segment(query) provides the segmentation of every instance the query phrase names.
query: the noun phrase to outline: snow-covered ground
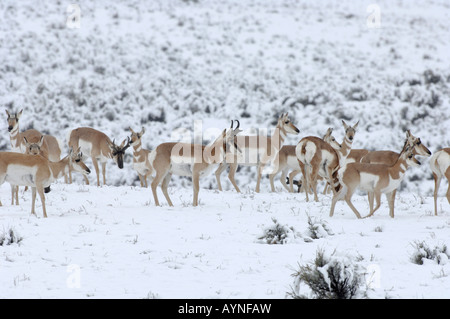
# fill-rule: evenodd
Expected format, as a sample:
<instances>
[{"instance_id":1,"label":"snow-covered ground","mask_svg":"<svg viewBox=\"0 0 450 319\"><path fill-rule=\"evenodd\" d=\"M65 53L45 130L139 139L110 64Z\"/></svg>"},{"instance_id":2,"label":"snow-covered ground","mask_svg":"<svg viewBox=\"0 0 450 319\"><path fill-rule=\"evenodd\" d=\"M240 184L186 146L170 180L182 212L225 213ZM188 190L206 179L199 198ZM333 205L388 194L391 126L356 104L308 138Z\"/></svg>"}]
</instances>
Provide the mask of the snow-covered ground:
<instances>
[{"instance_id":1,"label":"snow-covered ground","mask_svg":"<svg viewBox=\"0 0 450 319\"><path fill-rule=\"evenodd\" d=\"M377 1L380 17L379 29L366 25L372 1L255 1L251 0L167 1L79 1L81 17L80 29L67 28L68 2L0 1L0 106L12 112L24 109L20 123L21 131L31 127L56 136L64 143L68 130L85 125L100 129L119 142L130 134L128 127L147 129L142 141L148 149L178 138L181 127L193 134L194 121L200 120L202 130L227 128L231 119L240 119L241 128L254 133L256 128L270 131L279 115L286 111L301 131L300 136L288 136L286 143L295 144L306 135L322 136L330 126L339 141L344 136L341 119L350 124L360 121L353 148L401 150L407 128L433 152L450 144L450 69L448 61L450 50L450 6L448 1ZM75 185L55 184L47 197L48 219L30 217L31 193L21 193L21 206L11 208L9 184L0 186L0 235L12 228L24 238L19 244L0 246L0 297L104 298L285 298L295 280L291 276L299 265L312 261L318 248L350 255L362 268L376 269L381 283L367 290L368 298L449 298L449 264L430 262L418 266L410 261L414 242L422 241L450 246L450 206L444 197L448 185L444 181L439 194L439 216L433 216L433 184L427 158L420 157L423 166L409 170L398 194L395 219L389 218L386 200L373 218L358 220L344 202L338 203L334 218L328 218L331 195L320 195L320 203L305 203L304 194L287 194L276 181L279 193L269 193L268 180L264 177L261 194L254 194L255 167L243 167L235 176L244 194L235 193L224 172L221 180L226 192L218 193L213 175L201 180L200 207L192 208L191 181L174 177L169 188L175 207L154 207L150 189L141 189L128 152L123 171L108 162L106 187L83 186L78 175ZM272 217L301 234L284 245L268 245L258 240L265 228L273 225ZM325 234L323 238L307 242L307 215L327 222L335 235ZM367 199L359 193L354 196L354 203L364 216L368 210ZM5 114L0 150L10 150ZM40 200L36 211L41 216Z\"/></svg>"},{"instance_id":2,"label":"snow-covered ground","mask_svg":"<svg viewBox=\"0 0 450 319\"><path fill-rule=\"evenodd\" d=\"M321 203L305 203L304 194L242 192L201 190L199 207L193 208L191 188L170 188L170 195L176 207L155 207L152 203L150 190L132 186L113 187L55 184L47 197L48 219L42 218L41 205L36 206L39 218L30 215L31 193L21 193L21 206L9 206L9 186L3 185L0 190L1 198L5 206L1 208L1 223L4 230L12 228L23 238L20 244L0 246L0 298L285 298L294 285L293 274L300 264L311 263L318 249L350 256L361 268L376 271L376 280L367 287L363 286L369 298L450 298L450 263L438 264L432 260L420 266L411 262L415 242L449 243L450 217L448 208L437 217L433 215L432 198L423 198L413 194L398 194L395 219L389 218L386 200L373 218L358 220L344 202L339 202L334 217L328 218L331 195L320 195ZM273 217L281 224L294 228L297 237L287 237L287 243L270 245L259 239L267 228L273 226ZM332 235L322 232L322 238L309 241L307 217L327 222ZM353 202L364 216L369 211L366 197L356 195ZM440 199L439 207L447 207L449 203ZM306 293L304 286L299 292Z\"/></svg>"}]
</instances>

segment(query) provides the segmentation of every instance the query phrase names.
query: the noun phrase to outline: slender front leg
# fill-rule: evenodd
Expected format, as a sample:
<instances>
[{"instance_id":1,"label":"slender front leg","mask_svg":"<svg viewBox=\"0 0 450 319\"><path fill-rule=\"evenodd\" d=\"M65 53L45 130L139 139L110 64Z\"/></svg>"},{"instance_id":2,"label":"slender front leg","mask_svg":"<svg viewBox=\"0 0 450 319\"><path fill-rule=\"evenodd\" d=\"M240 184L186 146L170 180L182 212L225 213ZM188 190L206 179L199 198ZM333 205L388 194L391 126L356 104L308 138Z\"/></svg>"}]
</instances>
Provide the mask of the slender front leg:
<instances>
[{"instance_id":1,"label":"slender front leg","mask_svg":"<svg viewBox=\"0 0 450 319\"><path fill-rule=\"evenodd\" d=\"M106 162L103 162L101 163L102 167L102 171L103 181L103 185L106 185Z\"/></svg>"},{"instance_id":2,"label":"slender front leg","mask_svg":"<svg viewBox=\"0 0 450 319\"><path fill-rule=\"evenodd\" d=\"M230 181L234 187L237 192L239 193L241 192L235 180L235 174L237 170L237 163L232 163L234 164L229 164L230 167L228 177Z\"/></svg>"},{"instance_id":3,"label":"slender front leg","mask_svg":"<svg viewBox=\"0 0 450 319\"><path fill-rule=\"evenodd\" d=\"M220 177L224 170L226 169L227 165L225 162L223 162L219 164L219 166L215 172L216 181L217 181L219 191L222 191L221 180L220 182Z\"/></svg>"},{"instance_id":4,"label":"slender front leg","mask_svg":"<svg viewBox=\"0 0 450 319\"><path fill-rule=\"evenodd\" d=\"M193 206L198 206L198 202L199 184L199 172L194 171L193 174Z\"/></svg>"},{"instance_id":5,"label":"slender front leg","mask_svg":"<svg viewBox=\"0 0 450 319\"><path fill-rule=\"evenodd\" d=\"M92 160L94 168L96 172L97 178L97 186L100 186L100 177L99 175L100 173L97 159L94 157L92 157ZM84 174L83 176L85 176Z\"/></svg>"},{"instance_id":6,"label":"slender front leg","mask_svg":"<svg viewBox=\"0 0 450 319\"><path fill-rule=\"evenodd\" d=\"M168 186L171 179L172 174L170 173L168 173L163 180L162 185L161 183L161 188L166 199L169 205L169 206L173 206L173 203L172 203L168 193Z\"/></svg>"},{"instance_id":7,"label":"slender front leg","mask_svg":"<svg viewBox=\"0 0 450 319\"><path fill-rule=\"evenodd\" d=\"M32 187L32 204L31 213L32 215L36 215L35 210L36 193L36 187Z\"/></svg>"},{"instance_id":8,"label":"slender front leg","mask_svg":"<svg viewBox=\"0 0 450 319\"><path fill-rule=\"evenodd\" d=\"M42 204L43 210L43 214L44 218L47 218L46 208L45 204L45 200L44 189L42 185L38 186L37 187L37 191L39 194Z\"/></svg>"}]
</instances>

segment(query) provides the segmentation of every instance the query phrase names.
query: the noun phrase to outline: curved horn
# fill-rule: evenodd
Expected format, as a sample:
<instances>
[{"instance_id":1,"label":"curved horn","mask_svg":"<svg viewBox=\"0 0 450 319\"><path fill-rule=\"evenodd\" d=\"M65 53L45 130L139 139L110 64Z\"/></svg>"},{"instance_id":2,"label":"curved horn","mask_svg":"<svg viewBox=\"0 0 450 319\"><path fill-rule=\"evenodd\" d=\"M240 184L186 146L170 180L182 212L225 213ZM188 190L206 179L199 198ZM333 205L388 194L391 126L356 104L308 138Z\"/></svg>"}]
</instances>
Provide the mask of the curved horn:
<instances>
[{"instance_id":1,"label":"curved horn","mask_svg":"<svg viewBox=\"0 0 450 319\"><path fill-rule=\"evenodd\" d=\"M233 122L235 121L231 120L231 127L229 128L233 129Z\"/></svg>"},{"instance_id":2,"label":"curved horn","mask_svg":"<svg viewBox=\"0 0 450 319\"><path fill-rule=\"evenodd\" d=\"M237 123L237 127L235 128L236 130L239 129L240 125L240 123L237 119L235 120Z\"/></svg>"}]
</instances>

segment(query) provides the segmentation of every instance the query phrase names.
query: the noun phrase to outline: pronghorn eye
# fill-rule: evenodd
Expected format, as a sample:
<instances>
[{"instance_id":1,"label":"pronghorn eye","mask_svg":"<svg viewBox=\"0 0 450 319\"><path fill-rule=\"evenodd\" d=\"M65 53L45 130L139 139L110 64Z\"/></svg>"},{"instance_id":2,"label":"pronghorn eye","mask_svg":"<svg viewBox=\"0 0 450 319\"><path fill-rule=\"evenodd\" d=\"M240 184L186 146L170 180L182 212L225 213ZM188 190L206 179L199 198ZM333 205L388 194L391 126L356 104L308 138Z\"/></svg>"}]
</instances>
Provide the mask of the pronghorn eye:
<instances>
[{"instance_id":1,"label":"pronghorn eye","mask_svg":"<svg viewBox=\"0 0 450 319\"><path fill-rule=\"evenodd\" d=\"M80 162L80 159L76 159L75 162L78 162L76 163Z\"/></svg>"},{"instance_id":2,"label":"pronghorn eye","mask_svg":"<svg viewBox=\"0 0 450 319\"><path fill-rule=\"evenodd\" d=\"M289 124L290 121L288 120L284 122L286 123L284 124Z\"/></svg>"}]
</instances>

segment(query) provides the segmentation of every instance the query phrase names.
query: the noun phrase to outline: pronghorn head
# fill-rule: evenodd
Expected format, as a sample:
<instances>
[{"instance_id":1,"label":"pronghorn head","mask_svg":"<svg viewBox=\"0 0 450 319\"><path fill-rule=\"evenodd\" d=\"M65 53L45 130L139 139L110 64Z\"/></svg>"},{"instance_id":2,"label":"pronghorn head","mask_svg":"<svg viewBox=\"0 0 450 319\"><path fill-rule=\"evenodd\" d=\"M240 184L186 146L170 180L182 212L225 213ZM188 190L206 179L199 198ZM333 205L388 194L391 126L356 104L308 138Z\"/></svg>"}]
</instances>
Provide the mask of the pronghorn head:
<instances>
[{"instance_id":1,"label":"pronghorn head","mask_svg":"<svg viewBox=\"0 0 450 319\"><path fill-rule=\"evenodd\" d=\"M111 155L114 161L118 166L121 170L123 167L123 160L126 149L130 146L130 139L128 136L119 146L115 144L115 139L111 142L107 141L111 151Z\"/></svg>"},{"instance_id":2,"label":"pronghorn head","mask_svg":"<svg viewBox=\"0 0 450 319\"><path fill-rule=\"evenodd\" d=\"M22 110L18 113L10 114L8 110L5 110L8 117L7 119L8 123L8 131L10 132L14 130L18 125L19 119L21 117L22 113L23 110Z\"/></svg>"},{"instance_id":3,"label":"pronghorn head","mask_svg":"<svg viewBox=\"0 0 450 319\"><path fill-rule=\"evenodd\" d=\"M354 126L350 126L346 124L344 120L342 120L342 123L344 127L345 131L345 138L349 140L351 144L353 142L354 136L356 132L356 129L359 123L359 120Z\"/></svg>"},{"instance_id":4,"label":"pronghorn head","mask_svg":"<svg viewBox=\"0 0 450 319\"><path fill-rule=\"evenodd\" d=\"M295 135L299 134L300 131L299 130L290 120L288 116L288 113L284 113L279 117L277 125L280 129L282 128L286 133L295 134Z\"/></svg>"},{"instance_id":5,"label":"pronghorn head","mask_svg":"<svg viewBox=\"0 0 450 319\"><path fill-rule=\"evenodd\" d=\"M141 132L137 133L130 127L129 129L131 132L130 141L132 142L130 143L132 146L137 145L140 140L142 136L145 132L145 128L143 126Z\"/></svg>"},{"instance_id":6,"label":"pronghorn head","mask_svg":"<svg viewBox=\"0 0 450 319\"><path fill-rule=\"evenodd\" d=\"M414 153L414 155L420 155L429 157L431 154L430 150L425 146L422 143L420 139L415 137L411 134L410 130L406 130L406 134L408 146L412 147L412 149Z\"/></svg>"},{"instance_id":7,"label":"pronghorn head","mask_svg":"<svg viewBox=\"0 0 450 319\"><path fill-rule=\"evenodd\" d=\"M69 156L69 161L71 169L72 169L83 174L83 175L87 175L91 172L90 170L85 164L82 159L83 155L81 151L79 146L77 150L78 151L74 152L73 153L73 148L70 148L68 158Z\"/></svg>"},{"instance_id":8,"label":"pronghorn head","mask_svg":"<svg viewBox=\"0 0 450 319\"><path fill-rule=\"evenodd\" d=\"M328 128L328 129L326 133L323 138L324 141L331 145L334 149L338 150L341 149L342 145L337 142L335 138L332 134L333 128Z\"/></svg>"},{"instance_id":9,"label":"pronghorn head","mask_svg":"<svg viewBox=\"0 0 450 319\"><path fill-rule=\"evenodd\" d=\"M233 146L235 150L239 151L241 154L241 150L237 145L235 136L241 132L243 131L239 128L240 124L238 120L231 120L231 126L229 130L228 131L225 129L222 134L224 145L226 145L226 149L228 149L228 145L232 145ZM238 122L237 123L237 127L233 128L234 121Z\"/></svg>"},{"instance_id":10,"label":"pronghorn head","mask_svg":"<svg viewBox=\"0 0 450 319\"><path fill-rule=\"evenodd\" d=\"M407 146L400 156L406 161L407 165L413 167L417 167L421 165L421 164L414 156L414 147Z\"/></svg>"},{"instance_id":11,"label":"pronghorn head","mask_svg":"<svg viewBox=\"0 0 450 319\"><path fill-rule=\"evenodd\" d=\"M23 137L25 145L26 145L26 154L38 155L40 154L44 136L41 136L39 142L31 143L25 138L27 137Z\"/></svg>"}]
</instances>

